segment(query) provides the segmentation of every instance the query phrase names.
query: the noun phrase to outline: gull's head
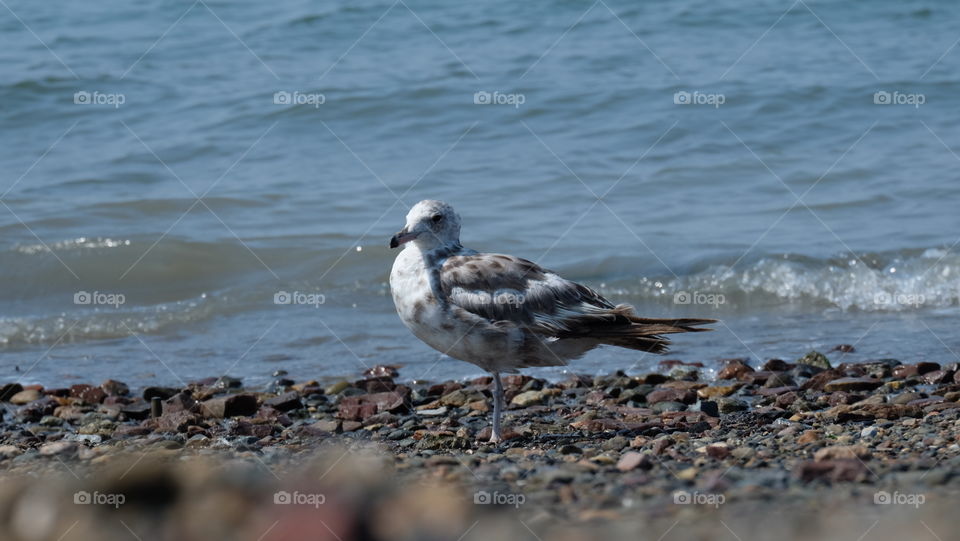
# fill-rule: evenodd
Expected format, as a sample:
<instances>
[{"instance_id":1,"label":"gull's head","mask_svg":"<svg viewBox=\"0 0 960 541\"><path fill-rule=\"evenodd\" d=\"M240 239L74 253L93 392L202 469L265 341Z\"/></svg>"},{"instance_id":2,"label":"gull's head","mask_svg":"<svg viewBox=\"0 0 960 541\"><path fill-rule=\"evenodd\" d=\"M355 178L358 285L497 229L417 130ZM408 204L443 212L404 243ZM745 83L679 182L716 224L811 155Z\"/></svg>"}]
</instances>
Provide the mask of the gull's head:
<instances>
[{"instance_id":1,"label":"gull's head","mask_svg":"<svg viewBox=\"0 0 960 541\"><path fill-rule=\"evenodd\" d=\"M453 247L459 244L460 224L460 217L449 204L436 200L423 200L412 207L406 217L406 225L390 239L390 248L397 247L408 242L414 242L420 249L429 250L446 247Z\"/></svg>"}]
</instances>

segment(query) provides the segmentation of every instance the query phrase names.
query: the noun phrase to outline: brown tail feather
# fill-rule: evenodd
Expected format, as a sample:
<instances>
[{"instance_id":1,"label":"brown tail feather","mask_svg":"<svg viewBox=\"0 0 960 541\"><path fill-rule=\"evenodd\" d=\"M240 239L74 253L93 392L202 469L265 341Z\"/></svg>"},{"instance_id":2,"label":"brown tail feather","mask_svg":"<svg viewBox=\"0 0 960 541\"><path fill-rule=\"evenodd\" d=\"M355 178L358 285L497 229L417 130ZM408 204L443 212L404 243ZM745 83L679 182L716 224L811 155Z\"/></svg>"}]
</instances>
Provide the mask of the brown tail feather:
<instances>
[{"instance_id":1,"label":"brown tail feather","mask_svg":"<svg viewBox=\"0 0 960 541\"><path fill-rule=\"evenodd\" d=\"M581 329L580 336L597 339L604 344L655 353L664 353L671 342L660 335L669 334L709 331L713 329L698 326L716 323L713 319L682 318L668 319L644 318L634 315L632 307L628 305L619 305L610 311L614 318L594 319Z\"/></svg>"}]
</instances>

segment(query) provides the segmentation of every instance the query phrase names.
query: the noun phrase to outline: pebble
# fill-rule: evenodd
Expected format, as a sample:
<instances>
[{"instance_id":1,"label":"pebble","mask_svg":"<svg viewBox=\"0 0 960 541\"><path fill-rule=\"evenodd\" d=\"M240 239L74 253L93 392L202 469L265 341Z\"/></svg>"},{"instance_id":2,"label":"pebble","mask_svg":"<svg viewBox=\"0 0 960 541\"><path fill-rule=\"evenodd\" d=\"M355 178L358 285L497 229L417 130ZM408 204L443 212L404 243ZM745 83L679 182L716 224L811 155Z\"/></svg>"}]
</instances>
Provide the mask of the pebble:
<instances>
[{"instance_id":1,"label":"pebble","mask_svg":"<svg viewBox=\"0 0 960 541\"><path fill-rule=\"evenodd\" d=\"M544 392L537 390L532 390L523 392L517 395L511 400L511 404L516 406L525 407L536 404L542 403L544 399Z\"/></svg>"},{"instance_id":2,"label":"pebble","mask_svg":"<svg viewBox=\"0 0 960 541\"><path fill-rule=\"evenodd\" d=\"M25 405L41 398L41 393L35 389L27 389L16 393L8 400L15 405Z\"/></svg>"}]
</instances>

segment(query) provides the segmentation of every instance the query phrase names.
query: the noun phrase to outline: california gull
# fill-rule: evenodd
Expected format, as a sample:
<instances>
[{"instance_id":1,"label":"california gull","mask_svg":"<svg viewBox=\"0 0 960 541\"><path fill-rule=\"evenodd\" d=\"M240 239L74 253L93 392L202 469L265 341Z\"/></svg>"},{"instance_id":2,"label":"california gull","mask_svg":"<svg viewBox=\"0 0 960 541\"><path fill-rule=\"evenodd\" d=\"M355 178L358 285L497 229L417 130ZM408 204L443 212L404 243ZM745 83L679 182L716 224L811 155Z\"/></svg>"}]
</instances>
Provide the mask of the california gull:
<instances>
[{"instance_id":1,"label":"california gull","mask_svg":"<svg viewBox=\"0 0 960 541\"><path fill-rule=\"evenodd\" d=\"M472 363L493 375L493 423L490 442L502 442L501 418L504 407L504 392L500 374L516 372L520 368L564 365L599 345L611 345L654 353L665 352L669 341L661 335L709 330L698 326L715 322L710 319L654 319L637 317L629 304L614 305L592 289L568 280L527 260L509 255L479 252L463 247L460 242L460 217L448 203L424 199L407 213L405 227L390 239L390 248L404 246L394 262L390 277L391 294L401 320L417 337L433 348L451 357Z\"/></svg>"}]
</instances>

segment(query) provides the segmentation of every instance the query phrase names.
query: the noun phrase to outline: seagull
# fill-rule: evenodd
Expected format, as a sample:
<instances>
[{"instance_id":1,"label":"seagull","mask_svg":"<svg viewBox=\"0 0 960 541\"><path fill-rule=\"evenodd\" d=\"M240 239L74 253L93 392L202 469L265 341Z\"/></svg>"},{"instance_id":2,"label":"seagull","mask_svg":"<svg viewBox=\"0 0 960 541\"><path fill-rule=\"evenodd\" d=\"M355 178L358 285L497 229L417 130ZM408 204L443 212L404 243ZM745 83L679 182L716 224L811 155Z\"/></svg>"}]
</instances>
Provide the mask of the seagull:
<instances>
[{"instance_id":1,"label":"seagull","mask_svg":"<svg viewBox=\"0 0 960 541\"><path fill-rule=\"evenodd\" d=\"M615 305L590 288L568 280L525 259L499 253L482 253L463 247L460 241L461 219L449 204L436 200L423 200L412 207L406 217L406 225L390 239L390 248L403 247L394 262L390 276L391 295L401 321L419 339L447 356L471 363L491 373L494 385L491 443L500 443L504 440L501 422L505 402L501 373L516 373L520 368L564 365L599 345L610 345L653 353L664 353L670 341L660 335L712 330L698 326L716 322L711 319L653 319L637 317L631 305Z\"/></svg>"}]
</instances>

